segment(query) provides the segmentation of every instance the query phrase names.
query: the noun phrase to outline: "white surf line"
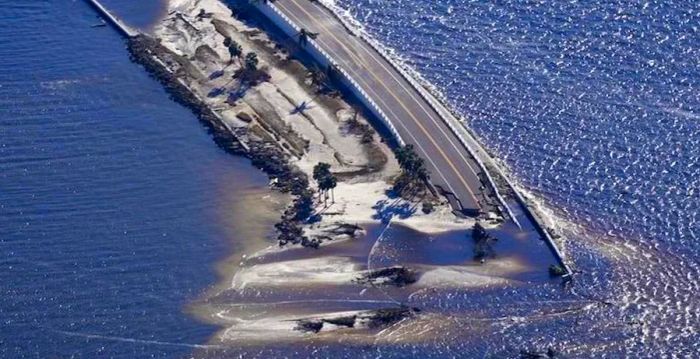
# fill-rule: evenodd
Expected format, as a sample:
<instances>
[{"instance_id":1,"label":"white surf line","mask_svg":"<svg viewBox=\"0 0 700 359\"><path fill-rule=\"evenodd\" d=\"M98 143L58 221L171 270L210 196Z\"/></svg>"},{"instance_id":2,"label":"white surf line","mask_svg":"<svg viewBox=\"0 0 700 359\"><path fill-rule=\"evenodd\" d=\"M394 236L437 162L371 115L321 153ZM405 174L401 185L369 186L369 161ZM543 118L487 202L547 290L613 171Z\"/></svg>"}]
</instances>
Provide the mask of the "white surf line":
<instances>
[{"instance_id":1,"label":"white surf line","mask_svg":"<svg viewBox=\"0 0 700 359\"><path fill-rule=\"evenodd\" d=\"M394 303L394 301L376 300L364 300L342 299L318 299L316 300L306 300L286 301L258 303L238 303L227 305L227 307L232 307L261 306L270 306L292 304L317 303Z\"/></svg>"},{"instance_id":2,"label":"white surf line","mask_svg":"<svg viewBox=\"0 0 700 359\"><path fill-rule=\"evenodd\" d=\"M106 8L97 0L87 0L87 2L93 6L100 14L104 18L109 22L113 24L117 29L123 33L128 37L132 38L137 36L141 33L130 26L126 24L119 18L113 14Z\"/></svg>"},{"instance_id":3,"label":"white surf line","mask_svg":"<svg viewBox=\"0 0 700 359\"><path fill-rule=\"evenodd\" d=\"M391 335L394 328L398 327L403 323L409 320L407 319L409 318L404 318L377 333L374 337L375 337L375 341L374 342L376 346L377 341L384 336L384 334L388 332L389 334L385 337L390 339L389 335ZM400 333L399 336L400 338Z\"/></svg>"},{"instance_id":4,"label":"white surf line","mask_svg":"<svg viewBox=\"0 0 700 359\"><path fill-rule=\"evenodd\" d=\"M213 345L196 344L184 343L168 342L153 340L147 340L132 338L101 335L97 334L76 332L57 330L51 330L51 331L69 336L82 337L90 339L98 339L121 342L137 344L145 344L167 346L173 346L203 349L221 349L225 346Z\"/></svg>"},{"instance_id":5,"label":"white surf line","mask_svg":"<svg viewBox=\"0 0 700 359\"><path fill-rule=\"evenodd\" d=\"M373 271L371 267L371 259L375 250L386 232L389 229L394 217L391 216L386 226L379 235L377 239L373 245L368 255L367 260L367 268L370 273ZM403 305L404 304L398 301L389 295L379 286L377 286L370 280L369 282L371 286L377 289L392 302L399 305Z\"/></svg>"},{"instance_id":6,"label":"white surf line","mask_svg":"<svg viewBox=\"0 0 700 359\"><path fill-rule=\"evenodd\" d=\"M569 308L561 310L557 310L547 313L533 313L525 315L515 315L496 317L480 317L482 318L474 317L464 318L453 316L447 317L458 325L468 326L472 326L473 322L492 323L512 323L519 324L519 323L534 319L546 319L560 317L569 314L578 313L588 311L595 307L598 303L590 303L577 308ZM534 304L539 304L535 302Z\"/></svg>"}]
</instances>

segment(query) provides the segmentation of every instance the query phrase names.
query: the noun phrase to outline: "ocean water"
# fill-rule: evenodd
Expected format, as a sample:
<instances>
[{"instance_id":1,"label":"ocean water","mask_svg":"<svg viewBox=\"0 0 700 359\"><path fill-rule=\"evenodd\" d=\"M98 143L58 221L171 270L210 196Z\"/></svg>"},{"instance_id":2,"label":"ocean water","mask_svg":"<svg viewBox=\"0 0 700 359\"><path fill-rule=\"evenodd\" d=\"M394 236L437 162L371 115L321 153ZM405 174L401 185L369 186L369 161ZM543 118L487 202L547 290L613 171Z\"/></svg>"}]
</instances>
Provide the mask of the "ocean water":
<instances>
[{"instance_id":1,"label":"ocean water","mask_svg":"<svg viewBox=\"0 0 700 359\"><path fill-rule=\"evenodd\" d=\"M569 231L569 252L580 270L574 291L582 295L604 299L620 310L615 314L591 315L606 328L597 333L581 328L579 339L570 338L559 340L588 354L593 352L647 356L661 352L698 356L700 265L700 60L700 7L696 1L579 1L557 2L512 1L488 2L457 0L434 1L426 0L336 0L336 4L361 23L365 31L389 47L447 97L454 108L468 118L468 123L486 145L508 164L519 182L543 199L556 215L579 226ZM617 343L582 344L608 335L610 327L617 327L621 338ZM535 343L543 337L535 334L528 340ZM592 323L578 319L571 323Z\"/></svg>"},{"instance_id":2,"label":"ocean water","mask_svg":"<svg viewBox=\"0 0 700 359\"><path fill-rule=\"evenodd\" d=\"M542 194L575 219L611 234L627 235L634 234L697 249L700 232L700 65L700 8L695 1L664 2L660 1L577 1L548 4L533 2L507 1L496 4L458 0L439 1L399 0L389 6L383 1L341 0L339 4L350 10L370 32L389 46L445 94L453 106L468 118L471 126L489 146L505 160L527 186Z\"/></svg>"},{"instance_id":3,"label":"ocean water","mask_svg":"<svg viewBox=\"0 0 700 359\"><path fill-rule=\"evenodd\" d=\"M191 112L170 100L160 84L150 78L142 68L130 62L123 39L110 27L92 28L99 21L94 10L83 1L0 1L0 186L0 358L135 357L179 357L189 354L197 345L204 344L217 329L184 312L187 305L217 280L213 264L229 252L232 228L226 213L250 190L264 189L268 181L244 159L233 157L218 148ZM122 17L144 27L161 11L158 2L106 1Z\"/></svg>"},{"instance_id":4,"label":"ocean water","mask_svg":"<svg viewBox=\"0 0 700 359\"><path fill-rule=\"evenodd\" d=\"M84 1L0 1L0 216L0 357L179 357L191 354L257 357L518 357L521 350L543 351L550 347L571 357L656 357L660 354L695 357L700 349L698 212L700 207L700 38L698 34L700 8L694 2L486 2L410 0L338 0L372 35L390 47L444 93L488 147L504 159L522 184L542 198L557 215L580 226L566 226L567 248L579 271L571 287L541 286L416 294L413 299L429 312L446 313L453 319L437 341L359 347L342 343L279 343L262 348L207 348L205 344L217 328L197 321L184 308L217 280L212 264L232 251L229 242L241 228L230 210L249 193L264 189L267 180L246 161L220 151L190 112L171 101L160 86L129 60L123 41L112 28L90 28L100 20ZM145 27L163 10L157 1L104 0L105 4L134 25Z\"/></svg>"}]
</instances>

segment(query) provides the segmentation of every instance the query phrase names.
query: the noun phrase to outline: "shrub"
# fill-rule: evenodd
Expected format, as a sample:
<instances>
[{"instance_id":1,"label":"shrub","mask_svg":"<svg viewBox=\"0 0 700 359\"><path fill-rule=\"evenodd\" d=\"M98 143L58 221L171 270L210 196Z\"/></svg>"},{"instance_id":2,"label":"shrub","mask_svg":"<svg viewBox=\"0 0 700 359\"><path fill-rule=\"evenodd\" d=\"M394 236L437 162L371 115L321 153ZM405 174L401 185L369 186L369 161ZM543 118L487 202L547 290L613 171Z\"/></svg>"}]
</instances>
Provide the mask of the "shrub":
<instances>
[{"instance_id":1,"label":"shrub","mask_svg":"<svg viewBox=\"0 0 700 359\"><path fill-rule=\"evenodd\" d=\"M475 243L474 251L474 255L475 259L479 260L483 260L492 250L492 243L498 240L497 238L489 234L486 230L481 224L477 222L474 226L472 232L472 237Z\"/></svg>"},{"instance_id":2,"label":"shrub","mask_svg":"<svg viewBox=\"0 0 700 359\"><path fill-rule=\"evenodd\" d=\"M565 275L567 272L565 268L563 266L559 265L553 265L555 264L551 265L550 264L549 271L550 276L555 277L559 277Z\"/></svg>"}]
</instances>

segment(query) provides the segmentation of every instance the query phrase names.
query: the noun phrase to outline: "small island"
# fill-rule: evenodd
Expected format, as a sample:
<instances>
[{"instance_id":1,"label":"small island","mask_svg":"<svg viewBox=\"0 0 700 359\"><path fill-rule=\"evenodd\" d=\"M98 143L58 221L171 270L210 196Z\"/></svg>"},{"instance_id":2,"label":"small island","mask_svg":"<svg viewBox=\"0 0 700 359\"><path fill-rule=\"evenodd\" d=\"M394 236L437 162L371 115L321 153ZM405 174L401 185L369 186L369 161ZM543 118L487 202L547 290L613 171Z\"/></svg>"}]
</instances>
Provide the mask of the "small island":
<instances>
[{"instance_id":1,"label":"small island","mask_svg":"<svg viewBox=\"0 0 700 359\"><path fill-rule=\"evenodd\" d=\"M221 285L196 304L199 315L223 328L212 342L244 344L338 335L359 343L376 342L378 332L389 343L398 332L405 341L422 340L437 332L409 330L415 323L438 330L449 322L445 313L425 314L421 307L410 304L415 294L451 288L488 288L492 286L515 285L532 280L550 281L550 276L569 276L568 268L553 262L548 246L538 239L542 231L529 227L526 235L508 205L523 200L493 162L482 164L480 210L474 214L459 210L459 199L432 183L430 170L415 146L399 141L344 84L341 68L320 65L307 55L307 48L320 34L303 28L291 37L263 24L264 16L252 2L232 10L220 0L170 0L166 14L148 34L126 29L130 54L167 88L173 99L192 109L211 133L219 147L234 154L245 156L270 177L270 187L287 194L288 204L275 225L275 242L253 253L244 253ZM481 149L475 164L487 157L486 151ZM394 232L390 238L384 235L390 228Z\"/></svg>"}]
</instances>

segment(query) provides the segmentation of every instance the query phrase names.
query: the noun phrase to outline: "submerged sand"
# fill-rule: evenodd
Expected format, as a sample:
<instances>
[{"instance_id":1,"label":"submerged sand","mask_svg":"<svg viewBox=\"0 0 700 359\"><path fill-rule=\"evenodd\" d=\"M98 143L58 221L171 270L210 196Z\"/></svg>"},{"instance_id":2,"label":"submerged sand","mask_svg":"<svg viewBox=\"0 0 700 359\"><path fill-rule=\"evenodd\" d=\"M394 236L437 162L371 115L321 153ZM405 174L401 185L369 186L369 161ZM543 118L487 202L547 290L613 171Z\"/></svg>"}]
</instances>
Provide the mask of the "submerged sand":
<instances>
[{"instance_id":1,"label":"submerged sand","mask_svg":"<svg viewBox=\"0 0 700 359\"><path fill-rule=\"evenodd\" d=\"M238 253L220 265L221 282L191 308L200 317L223 327L212 341L218 344L246 344L284 339L295 340L302 338L329 339L336 335L362 342L428 339L437 334L433 329L446 326L446 315L420 313L409 306L415 293L481 289L496 286L522 285L518 273L536 270L531 263L517 257L503 257L480 263L474 261L469 232L476 220L456 217L443 198L434 198L436 209L428 214L422 212L420 199L411 201L390 195L391 183L401 173L391 151L375 133L368 144L347 128L352 120L367 125L367 120L342 98L320 93L311 82L308 69L289 57L288 51L274 42L262 31L234 17L230 9L219 0L170 0L166 17L153 27L153 36L166 48L181 57L182 80L233 129L245 129L242 140L263 141L287 154L292 164L310 177L315 164L327 162L341 179L331 201L316 200L315 210L321 220L303 227L305 234L312 238L327 238L317 250L291 245L280 247L274 241L273 226L288 203L290 197L262 191L251 194L243 208L231 208L230 214L242 232L232 234ZM233 76L241 67L241 60L230 58L223 41L227 37L241 45L244 53L255 52L260 60L259 67L270 75L269 80L245 90ZM441 246L458 247L450 264L435 262L423 257L400 254L393 228L407 228L410 237L426 237L426 245L417 244L418 251L428 251ZM391 276L368 279L378 270L388 268L411 278L407 286ZM337 229L358 226L352 234ZM486 226L499 227L499 217ZM301 111L297 111L302 103L309 104ZM239 97L232 99L229 93L239 93Z\"/></svg>"}]
</instances>

